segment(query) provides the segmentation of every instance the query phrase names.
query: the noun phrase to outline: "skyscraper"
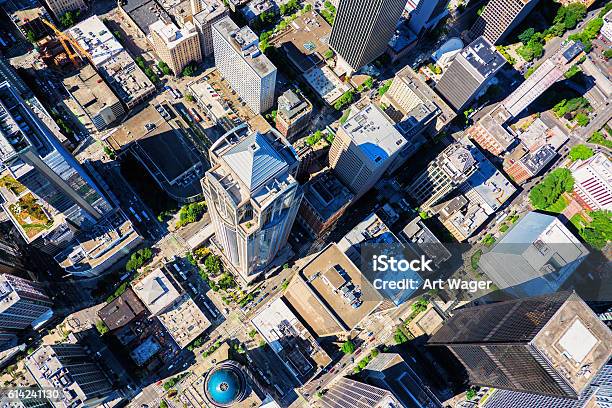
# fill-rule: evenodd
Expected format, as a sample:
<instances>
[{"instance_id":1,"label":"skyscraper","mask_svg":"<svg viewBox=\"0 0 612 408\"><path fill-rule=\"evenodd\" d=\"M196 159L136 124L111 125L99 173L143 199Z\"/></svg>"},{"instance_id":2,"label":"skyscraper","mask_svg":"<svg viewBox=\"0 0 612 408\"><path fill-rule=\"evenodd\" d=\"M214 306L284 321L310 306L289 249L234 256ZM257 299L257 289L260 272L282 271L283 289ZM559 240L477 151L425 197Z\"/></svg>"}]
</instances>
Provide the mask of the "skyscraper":
<instances>
[{"instance_id":1,"label":"skyscraper","mask_svg":"<svg viewBox=\"0 0 612 408\"><path fill-rule=\"evenodd\" d=\"M225 17L212 25L212 33L215 64L222 76L247 104L255 114L267 111L273 106L277 69L272 63L261 51L258 46L259 42L258 36L247 26L239 28L229 17Z\"/></svg>"},{"instance_id":2,"label":"skyscraper","mask_svg":"<svg viewBox=\"0 0 612 408\"><path fill-rule=\"evenodd\" d=\"M49 254L60 257L55 259L70 273L87 274L96 274L109 267L128 250L139 243L141 239L125 216L114 208L90 176L71 154L67 152L59 141L59 129L37 99L32 98L25 101L8 82L2 82L0 88L0 204L26 242L35 246ZM64 255L58 254L67 248L68 252Z\"/></svg>"},{"instance_id":3,"label":"skyscraper","mask_svg":"<svg viewBox=\"0 0 612 408\"><path fill-rule=\"evenodd\" d=\"M576 399L591 382L597 373L611 357L612 334L608 328L577 294L568 292L561 292L548 295L482 305L456 310L454 316L429 340L429 345L446 346L465 367L473 384L509 390Z\"/></svg>"},{"instance_id":4,"label":"skyscraper","mask_svg":"<svg viewBox=\"0 0 612 408\"><path fill-rule=\"evenodd\" d=\"M95 407L110 399L113 394L113 388L107 377L98 365L92 360L83 347L77 344L57 344L53 345L43 345L26 358L25 367L36 381L41 388L59 389L60 393L59 397L50 400L54 407L71 407L76 408Z\"/></svg>"},{"instance_id":5,"label":"skyscraper","mask_svg":"<svg viewBox=\"0 0 612 408\"><path fill-rule=\"evenodd\" d=\"M149 26L150 32L150 41L160 59L165 62L175 75L179 75L185 66L191 63L197 63L202 61L202 51L199 36L195 26L192 22L188 21L180 29L173 23L167 23L163 20L159 20Z\"/></svg>"},{"instance_id":6,"label":"skyscraper","mask_svg":"<svg viewBox=\"0 0 612 408\"><path fill-rule=\"evenodd\" d=\"M514 29L527 15L535 6L539 0L489 0L479 17L470 30L470 36L473 39L483 35L490 43L495 44Z\"/></svg>"},{"instance_id":7,"label":"skyscraper","mask_svg":"<svg viewBox=\"0 0 612 408\"><path fill-rule=\"evenodd\" d=\"M298 160L292 147L278 131L271 129L268 133L250 132L245 124L228 132L212 145L209 151L211 166L202 181L203 188L216 237L226 259L246 282L252 281L268 266L286 243L303 195L301 187L293 177L298 165Z\"/></svg>"},{"instance_id":8,"label":"skyscraper","mask_svg":"<svg viewBox=\"0 0 612 408\"><path fill-rule=\"evenodd\" d=\"M7 274L2 274L0 277L0 329L7 329L20 330L32 325L34 326L51 317L52 313L51 309L52 303L45 293L41 284Z\"/></svg>"},{"instance_id":9,"label":"skyscraper","mask_svg":"<svg viewBox=\"0 0 612 408\"><path fill-rule=\"evenodd\" d=\"M470 103L473 99L488 83L505 63L506 61L502 55L497 51L490 41L483 37L478 37L460 52L442 75L436 85L436 89L456 111L460 111Z\"/></svg>"},{"instance_id":10,"label":"skyscraper","mask_svg":"<svg viewBox=\"0 0 612 408\"><path fill-rule=\"evenodd\" d=\"M341 0L338 5L337 14L332 28L330 40L330 47L338 54L340 66L348 73L352 73L377 58L385 52L387 45L395 30L398 21L406 4L406 0Z\"/></svg>"},{"instance_id":11,"label":"skyscraper","mask_svg":"<svg viewBox=\"0 0 612 408\"><path fill-rule=\"evenodd\" d=\"M436 26L448 13L448 7L449 0L408 0L406 8L409 12L409 17L408 24L410 29L416 34L422 33L421 31L430 29Z\"/></svg>"},{"instance_id":12,"label":"skyscraper","mask_svg":"<svg viewBox=\"0 0 612 408\"><path fill-rule=\"evenodd\" d=\"M401 135L387 115L374 104L370 104L349 118L338 130L330 149L329 158L330 166L339 178L355 195L355 200L368 191L393 164L396 160L401 159L401 153L410 147L410 143Z\"/></svg>"}]
</instances>

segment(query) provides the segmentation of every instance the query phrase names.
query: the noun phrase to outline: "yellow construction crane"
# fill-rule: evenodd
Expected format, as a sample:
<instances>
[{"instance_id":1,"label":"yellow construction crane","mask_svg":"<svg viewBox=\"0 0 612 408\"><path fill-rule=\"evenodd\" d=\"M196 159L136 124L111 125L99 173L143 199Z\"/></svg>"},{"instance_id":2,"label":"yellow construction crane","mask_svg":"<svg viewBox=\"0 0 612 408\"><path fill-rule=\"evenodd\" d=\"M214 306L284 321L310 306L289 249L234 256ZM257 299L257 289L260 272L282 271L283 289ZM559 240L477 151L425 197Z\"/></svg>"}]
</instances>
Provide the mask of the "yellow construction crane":
<instances>
[{"instance_id":1,"label":"yellow construction crane","mask_svg":"<svg viewBox=\"0 0 612 408\"><path fill-rule=\"evenodd\" d=\"M61 31L52 23L46 19L42 19L43 23L49 27L54 33L59 40L67 54L73 64L78 68L79 64L76 57L87 57L88 53L82 48L78 42L68 35ZM74 51L68 46L68 42L71 45L76 52L72 52Z\"/></svg>"}]
</instances>

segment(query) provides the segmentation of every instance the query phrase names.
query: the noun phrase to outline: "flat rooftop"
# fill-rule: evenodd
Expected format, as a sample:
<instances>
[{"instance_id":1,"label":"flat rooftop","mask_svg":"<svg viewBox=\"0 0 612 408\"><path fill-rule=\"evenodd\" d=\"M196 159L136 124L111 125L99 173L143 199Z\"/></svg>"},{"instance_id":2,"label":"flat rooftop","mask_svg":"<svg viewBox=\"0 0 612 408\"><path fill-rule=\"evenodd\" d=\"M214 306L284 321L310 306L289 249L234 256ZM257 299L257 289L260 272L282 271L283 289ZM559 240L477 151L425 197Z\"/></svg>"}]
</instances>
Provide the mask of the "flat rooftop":
<instances>
[{"instance_id":1,"label":"flat rooftop","mask_svg":"<svg viewBox=\"0 0 612 408\"><path fill-rule=\"evenodd\" d=\"M327 220L341 209L349 204L353 199L354 195L335 177L331 171L325 171L316 176L304 185L304 199L307 200L314 209L323 220Z\"/></svg>"},{"instance_id":2,"label":"flat rooftop","mask_svg":"<svg viewBox=\"0 0 612 408\"><path fill-rule=\"evenodd\" d=\"M207 329L211 326L210 322L193 300L185 292L175 301L173 305L157 315L158 318L180 348L185 348Z\"/></svg>"},{"instance_id":3,"label":"flat rooftop","mask_svg":"<svg viewBox=\"0 0 612 408\"><path fill-rule=\"evenodd\" d=\"M152 315L157 315L169 308L173 303L179 299L180 293L173 283L160 268L158 268L141 277L136 281L132 283L132 287L135 293Z\"/></svg>"},{"instance_id":4,"label":"flat rooftop","mask_svg":"<svg viewBox=\"0 0 612 408\"><path fill-rule=\"evenodd\" d=\"M268 58L259 50L258 46L259 40L257 35L247 26L240 28L228 17L226 17L213 24L213 30L216 30L225 40L229 44L233 47L235 51L262 79L277 69Z\"/></svg>"},{"instance_id":5,"label":"flat rooftop","mask_svg":"<svg viewBox=\"0 0 612 408\"><path fill-rule=\"evenodd\" d=\"M167 22L172 22L170 16L163 7L162 7L154 0L123 0L120 4L120 6L130 17L138 27L145 35L149 35L150 31L150 25L161 19Z\"/></svg>"},{"instance_id":6,"label":"flat rooftop","mask_svg":"<svg viewBox=\"0 0 612 408\"><path fill-rule=\"evenodd\" d=\"M112 147L117 150L129 148L142 160L149 171L163 188L175 196L190 196L201 194L201 187L199 180L204 171L202 159L196 148L182 131L176 126L171 125L170 120L180 124L180 120L166 104L162 103L158 105L150 105L124 122L117 128L107 134L107 140Z\"/></svg>"},{"instance_id":7,"label":"flat rooftop","mask_svg":"<svg viewBox=\"0 0 612 408\"><path fill-rule=\"evenodd\" d=\"M285 297L290 304L319 337L329 336L351 330L378 307L383 301L382 295L375 289L354 264L335 244L331 244L322 251L305 266L291 282L286 292ZM323 278L324 274L334 268L345 277L346 283L340 290L336 290ZM359 296L354 295L358 292Z\"/></svg>"},{"instance_id":8,"label":"flat rooftop","mask_svg":"<svg viewBox=\"0 0 612 408\"><path fill-rule=\"evenodd\" d=\"M315 339L288 307L282 297L278 298L265 306L251 321L262 336L287 367L303 385L321 368L328 365L332 360L318 344Z\"/></svg>"},{"instance_id":9,"label":"flat rooftop","mask_svg":"<svg viewBox=\"0 0 612 408\"><path fill-rule=\"evenodd\" d=\"M125 292L98 311L98 315L110 330L114 330L122 327L129 323L139 315L145 311L145 307L130 287Z\"/></svg>"},{"instance_id":10,"label":"flat rooftop","mask_svg":"<svg viewBox=\"0 0 612 408\"><path fill-rule=\"evenodd\" d=\"M303 73L324 61L324 55L329 49L329 39L331 31L331 26L314 10L303 14L293 21L286 30L276 36L271 40L271 44L276 47L280 47L293 64Z\"/></svg>"},{"instance_id":11,"label":"flat rooftop","mask_svg":"<svg viewBox=\"0 0 612 408\"><path fill-rule=\"evenodd\" d=\"M102 109L118 104L119 100L107 84L103 81L101 77L91 65L87 64L76 74L63 80L63 84L73 97L91 118L99 113Z\"/></svg>"},{"instance_id":12,"label":"flat rooftop","mask_svg":"<svg viewBox=\"0 0 612 408\"><path fill-rule=\"evenodd\" d=\"M340 127L345 132L360 149L364 156L368 158L375 167L383 165L387 159L394 157L400 151L407 141L395 127L393 122L388 117L380 108L373 104L370 104L352 116Z\"/></svg>"},{"instance_id":13,"label":"flat rooftop","mask_svg":"<svg viewBox=\"0 0 612 408\"><path fill-rule=\"evenodd\" d=\"M222 1L218 0L202 0L201 3L203 7L203 10L195 15L194 19L200 22L210 21L214 19L218 16L224 13L226 9Z\"/></svg>"},{"instance_id":14,"label":"flat rooftop","mask_svg":"<svg viewBox=\"0 0 612 408\"><path fill-rule=\"evenodd\" d=\"M460 53L474 70L475 69L482 77L487 78L498 70L506 61L504 58L489 41L482 36L480 36L463 49Z\"/></svg>"},{"instance_id":15,"label":"flat rooftop","mask_svg":"<svg viewBox=\"0 0 612 408\"><path fill-rule=\"evenodd\" d=\"M327 103L331 105L341 97L346 92L352 88L349 84L344 82L334 73L332 69L325 65L321 67L316 66L303 73L303 77L318 95Z\"/></svg>"}]
</instances>

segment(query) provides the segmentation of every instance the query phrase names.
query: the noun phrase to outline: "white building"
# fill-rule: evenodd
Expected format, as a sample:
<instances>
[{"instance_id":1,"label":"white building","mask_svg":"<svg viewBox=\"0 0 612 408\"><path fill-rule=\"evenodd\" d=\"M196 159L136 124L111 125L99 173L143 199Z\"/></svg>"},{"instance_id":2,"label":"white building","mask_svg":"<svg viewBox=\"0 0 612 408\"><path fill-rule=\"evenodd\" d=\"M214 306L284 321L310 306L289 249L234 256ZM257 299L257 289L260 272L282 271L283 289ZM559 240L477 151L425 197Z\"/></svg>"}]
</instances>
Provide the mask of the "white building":
<instances>
[{"instance_id":1,"label":"white building","mask_svg":"<svg viewBox=\"0 0 612 408\"><path fill-rule=\"evenodd\" d=\"M578 197L582 205L590 210L612 210L612 165L605 153L600 152L588 159L575 162L570 169L574 178L574 192Z\"/></svg>"},{"instance_id":2,"label":"white building","mask_svg":"<svg viewBox=\"0 0 612 408\"><path fill-rule=\"evenodd\" d=\"M367 192L394 163L401 156L405 156L401 153L410 149L410 144L395 128L391 119L374 104L370 104L360 111L354 114L338 129L329 153L329 163L340 180L354 193L357 198Z\"/></svg>"},{"instance_id":3,"label":"white building","mask_svg":"<svg viewBox=\"0 0 612 408\"><path fill-rule=\"evenodd\" d=\"M212 28L215 63L221 74L232 87L255 113L261 113L270 109L273 105L277 69L266 56L262 54L258 47L259 41L257 35L247 26L240 29L228 16L215 23Z\"/></svg>"},{"instance_id":4,"label":"white building","mask_svg":"<svg viewBox=\"0 0 612 408\"><path fill-rule=\"evenodd\" d=\"M604 19L604 24L601 30L601 34L609 41L612 41L612 10L611 10L604 16L603 21Z\"/></svg>"},{"instance_id":5,"label":"white building","mask_svg":"<svg viewBox=\"0 0 612 408\"><path fill-rule=\"evenodd\" d=\"M203 187L210 216L215 229L215 236L227 261L246 282L251 281L268 267L286 243L303 195L301 188L293 176L298 167L298 159L292 147L282 135L273 128L266 135L256 132L250 133L244 124L227 133L210 147L210 156L211 168L202 180Z\"/></svg>"}]
</instances>

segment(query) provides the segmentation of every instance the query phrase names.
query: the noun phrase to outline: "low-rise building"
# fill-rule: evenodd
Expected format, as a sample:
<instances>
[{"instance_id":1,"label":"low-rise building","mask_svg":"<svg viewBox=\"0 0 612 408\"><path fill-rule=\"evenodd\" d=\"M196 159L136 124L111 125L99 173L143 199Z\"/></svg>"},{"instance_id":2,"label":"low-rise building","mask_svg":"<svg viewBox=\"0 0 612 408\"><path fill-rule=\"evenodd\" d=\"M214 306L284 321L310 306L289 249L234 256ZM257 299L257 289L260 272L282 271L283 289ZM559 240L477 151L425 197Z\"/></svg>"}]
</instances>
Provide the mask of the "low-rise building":
<instances>
[{"instance_id":1,"label":"low-rise building","mask_svg":"<svg viewBox=\"0 0 612 408\"><path fill-rule=\"evenodd\" d=\"M70 28L67 32L80 46L86 52L89 59L92 64L104 78L128 109L131 109L154 93L156 88L153 84L136 64L132 58L101 20L95 15Z\"/></svg>"},{"instance_id":2,"label":"low-rise building","mask_svg":"<svg viewBox=\"0 0 612 408\"><path fill-rule=\"evenodd\" d=\"M91 121L97 130L102 130L117 121L125 115L125 111L121 102L106 83L91 65L87 64L78 73L63 80L64 86L74 100Z\"/></svg>"},{"instance_id":3,"label":"low-rise building","mask_svg":"<svg viewBox=\"0 0 612 408\"><path fill-rule=\"evenodd\" d=\"M506 173L511 177L514 182L520 184L530 179L540 173L557 155L556 149L549 145L544 145L534 152L530 152L505 169Z\"/></svg>"},{"instance_id":4,"label":"low-rise building","mask_svg":"<svg viewBox=\"0 0 612 408\"><path fill-rule=\"evenodd\" d=\"M126 291L98 311L98 315L110 331L118 330L130 323L145 312L145 308L132 289L129 286Z\"/></svg>"},{"instance_id":5,"label":"low-rise building","mask_svg":"<svg viewBox=\"0 0 612 408\"><path fill-rule=\"evenodd\" d=\"M340 217L344 214L348 206L352 203L354 195L328 170L325 170L316 175L304 185L304 197L298 215L298 220L312 233L314 237L321 237L324 233L332 228Z\"/></svg>"},{"instance_id":6,"label":"low-rise building","mask_svg":"<svg viewBox=\"0 0 612 408\"><path fill-rule=\"evenodd\" d=\"M503 105L500 104L486 114L473 125L466 130L467 135L472 139L481 147L494 155L501 155L512 145L516 138L516 134L506 123L511 117Z\"/></svg>"},{"instance_id":7,"label":"low-rise building","mask_svg":"<svg viewBox=\"0 0 612 408\"><path fill-rule=\"evenodd\" d=\"M501 290L518 297L541 295L558 291L584 260L589 253L585 246L568 230L558 218L550 215L534 212L530 212L516 223L495 245L490 251L482 255L479 265L482 270Z\"/></svg>"},{"instance_id":8,"label":"low-rise building","mask_svg":"<svg viewBox=\"0 0 612 408\"><path fill-rule=\"evenodd\" d=\"M273 14L277 14L279 10L277 5L274 0L250 0L240 11L246 20L248 24L252 24L255 21L259 21L261 15L265 13L266 14L272 13Z\"/></svg>"},{"instance_id":9,"label":"low-rise building","mask_svg":"<svg viewBox=\"0 0 612 408\"><path fill-rule=\"evenodd\" d=\"M612 165L607 155L602 152L598 152L589 159L576 161L570 168L574 179L574 195L584 208L590 211L599 210L612 210Z\"/></svg>"},{"instance_id":10,"label":"low-rise building","mask_svg":"<svg viewBox=\"0 0 612 408\"><path fill-rule=\"evenodd\" d=\"M160 59L168 65L175 75L179 75L187 64L201 62L202 58L202 52L198 33L193 23L188 22L180 29L173 23L167 23L162 20L159 20L149 26L150 34L149 38L154 50Z\"/></svg>"},{"instance_id":11,"label":"low-rise building","mask_svg":"<svg viewBox=\"0 0 612 408\"><path fill-rule=\"evenodd\" d=\"M45 0L45 2L58 21L66 12L70 11L74 12L78 10L79 11L86 10L87 6L84 0Z\"/></svg>"},{"instance_id":12,"label":"low-rise building","mask_svg":"<svg viewBox=\"0 0 612 408\"><path fill-rule=\"evenodd\" d=\"M431 230L426 226L421 217L416 217L404 227L398 237L408 246L417 252L423 253L433 260L435 264L439 265L451 258L451 254Z\"/></svg>"},{"instance_id":13,"label":"low-rise building","mask_svg":"<svg viewBox=\"0 0 612 408\"><path fill-rule=\"evenodd\" d=\"M132 289L151 314L159 320L166 329L179 348L184 348L192 342L210 326L210 322L188 294L182 291L181 287L174 281L171 275L158 268L132 282Z\"/></svg>"},{"instance_id":14,"label":"low-rise building","mask_svg":"<svg viewBox=\"0 0 612 408\"><path fill-rule=\"evenodd\" d=\"M292 90L286 90L278 99L278 106L275 124L277 130L286 137L289 141L293 141L296 135L308 127L312 111L312 105L301 92L295 92Z\"/></svg>"},{"instance_id":15,"label":"low-rise building","mask_svg":"<svg viewBox=\"0 0 612 408\"><path fill-rule=\"evenodd\" d=\"M139 30L140 34L144 37L148 37L150 33L150 25L159 20L166 22L170 22L173 21L169 13L155 0L122 0L118 3L118 7L123 17Z\"/></svg>"},{"instance_id":16,"label":"low-rise building","mask_svg":"<svg viewBox=\"0 0 612 408\"><path fill-rule=\"evenodd\" d=\"M318 373L324 367L330 364L332 360L319 345L314 337L289 308L282 297L265 305L251 321L260 334L300 384L304 384Z\"/></svg>"}]
</instances>

